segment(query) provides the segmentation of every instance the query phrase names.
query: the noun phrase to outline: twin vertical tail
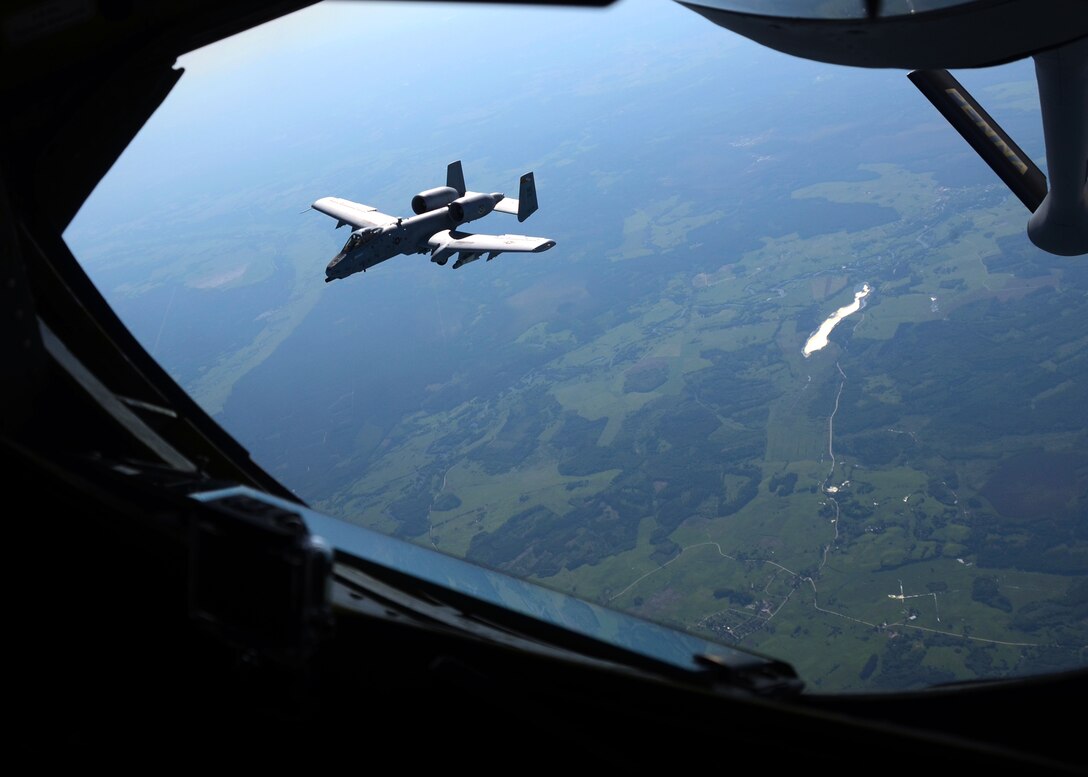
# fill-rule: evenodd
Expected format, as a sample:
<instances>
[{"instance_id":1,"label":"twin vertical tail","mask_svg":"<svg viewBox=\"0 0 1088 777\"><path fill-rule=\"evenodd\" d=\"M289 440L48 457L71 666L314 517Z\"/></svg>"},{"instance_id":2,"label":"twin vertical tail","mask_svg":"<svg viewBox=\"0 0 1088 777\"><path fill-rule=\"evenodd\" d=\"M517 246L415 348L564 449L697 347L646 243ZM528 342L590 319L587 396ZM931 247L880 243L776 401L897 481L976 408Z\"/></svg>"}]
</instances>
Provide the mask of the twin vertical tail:
<instances>
[{"instance_id":1,"label":"twin vertical tail","mask_svg":"<svg viewBox=\"0 0 1088 777\"><path fill-rule=\"evenodd\" d=\"M516 215L519 222L523 222L538 210L538 202L533 171L520 176L519 199L507 198L501 198L495 205L495 211ZM461 161L454 161L447 166L446 186L456 190L459 196L471 195L477 193L467 191Z\"/></svg>"},{"instance_id":2,"label":"twin vertical tail","mask_svg":"<svg viewBox=\"0 0 1088 777\"><path fill-rule=\"evenodd\" d=\"M449 164L447 168L447 186L456 190L460 196L466 195L466 186L461 161L459 160Z\"/></svg>"},{"instance_id":3,"label":"twin vertical tail","mask_svg":"<svg viewBox=\"0 0 1088 777\"><path fill-rule=\"evenodd\" d=\"M531 171L521 176L520 181L520 188L517 213L518 222L523 222L533 213L538 209L538 205L534 175Z\"/></svg>"}]
</instances>

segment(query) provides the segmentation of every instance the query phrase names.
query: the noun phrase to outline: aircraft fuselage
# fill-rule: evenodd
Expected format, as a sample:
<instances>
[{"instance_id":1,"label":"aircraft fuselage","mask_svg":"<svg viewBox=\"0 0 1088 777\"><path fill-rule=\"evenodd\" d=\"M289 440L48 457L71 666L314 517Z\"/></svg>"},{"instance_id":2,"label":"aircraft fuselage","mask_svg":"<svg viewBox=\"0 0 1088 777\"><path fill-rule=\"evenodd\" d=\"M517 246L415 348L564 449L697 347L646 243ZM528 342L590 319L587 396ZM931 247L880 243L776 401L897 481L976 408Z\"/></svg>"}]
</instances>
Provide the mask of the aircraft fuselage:
<instances>
[{"instance_id":1,"label":"aircraft fuselage","mask_svg":"<svg viewBox=\"0 0 1088 777\"><path fill-rule=\"evenodd\" d=\"M454 229L462 224L481 218L491 212L504 195L498 193L490 195L491 202L477 203L472 211L445 206L382 226L358 229L353 232L339 254L330 261L326 269L326 282L347 277L357 272L364 271L382 262L399 255L430 252L429 238L441 231ZM457 219L455 212L462 217Z\"/></svg>"}]
</instances>

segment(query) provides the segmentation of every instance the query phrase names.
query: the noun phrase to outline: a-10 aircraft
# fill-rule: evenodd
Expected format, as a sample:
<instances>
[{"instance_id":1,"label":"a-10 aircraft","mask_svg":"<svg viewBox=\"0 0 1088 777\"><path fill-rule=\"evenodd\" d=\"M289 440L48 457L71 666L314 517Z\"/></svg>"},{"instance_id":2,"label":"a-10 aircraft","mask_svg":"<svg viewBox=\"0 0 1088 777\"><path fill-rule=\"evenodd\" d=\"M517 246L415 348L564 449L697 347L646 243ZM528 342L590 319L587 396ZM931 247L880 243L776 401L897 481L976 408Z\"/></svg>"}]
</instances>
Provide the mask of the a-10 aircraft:
<instances>
[{"instance_id":1,"label":"a-10 aircraft","mask_svg":"<svg viewBox=\"0 0 1088 777\"><path fill-rule=\"evenodd\" d=\"M521 175L519 199L506 198L502 193L480 193L466 190L461 161L448 164L446 186L426 190L413 197L411 205L416 215L406 218L387 215L372 207L336 197L324 197L313 203L312 208L337 219L337 228L347 224L354 228L342 249L327 265L325 282L346 277L398 255L429 253L432 262L443 266L454 253L460 254L452 267L456 269L486 254L488 261L505 252L543 252L554 246L556 242L547 238L508 234L498 235L476 234L457 231L459 225L481 218L494 211L515 215L521 223L538 208L533 172Z\"/></svg>"}]
</instances>

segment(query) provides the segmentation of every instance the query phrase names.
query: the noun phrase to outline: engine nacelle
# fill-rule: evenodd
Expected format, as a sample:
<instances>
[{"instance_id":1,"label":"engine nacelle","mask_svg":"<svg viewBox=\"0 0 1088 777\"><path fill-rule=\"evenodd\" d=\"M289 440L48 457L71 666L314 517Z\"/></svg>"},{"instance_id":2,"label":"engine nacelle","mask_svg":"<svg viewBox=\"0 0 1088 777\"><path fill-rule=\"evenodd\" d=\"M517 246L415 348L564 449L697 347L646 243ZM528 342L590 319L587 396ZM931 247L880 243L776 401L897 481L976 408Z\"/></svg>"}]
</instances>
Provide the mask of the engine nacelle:
<instances>
[{"instance_id":1,"label":"engine nacelle","mask_svg":"<svg viewBox=\"0 0 1088 777\"><path fill-rule=\"evenodd\" d=\"M411 206L415 214L421 214L450 204L460 196L457 190L451 187L444 186L423 191L412 198Z\"/></svg>"},{"instance_id":2,"label":"engine nacelle","mask_svg":"<svg viewBox=\"0 0 1088 777\"><path fill-rule=\"evenodd\" d=\"M457 223L461 223L481 218L494 210L497 201L496 196L482 193L468 195L455 200L448 205L451 218Z\"/></svg>"}]
</instances>

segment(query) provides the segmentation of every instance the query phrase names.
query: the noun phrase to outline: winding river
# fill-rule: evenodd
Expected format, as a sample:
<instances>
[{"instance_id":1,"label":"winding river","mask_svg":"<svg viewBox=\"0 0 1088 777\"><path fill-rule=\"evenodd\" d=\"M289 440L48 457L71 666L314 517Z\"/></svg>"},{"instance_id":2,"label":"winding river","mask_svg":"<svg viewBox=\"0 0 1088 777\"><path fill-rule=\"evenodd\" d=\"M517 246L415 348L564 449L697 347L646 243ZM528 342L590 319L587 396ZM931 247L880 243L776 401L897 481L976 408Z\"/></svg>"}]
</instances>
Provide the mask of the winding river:
<instances>
[{"instance_id":1,"label":"winding river","mask_svg":"<svg viewBox=\"0 0 1088 777\"><path fill-rule=\"evenodd\" d=\"M831 314L809 338L803 349L803 353L806 358L816 351L825 347L828 343L828 337L833 329L844 319L857 311L863 306L865 297L871 292L870 284L864 283L859 291L855 292L853 302L840 308Z\"/></svg>"}]
</instances>

